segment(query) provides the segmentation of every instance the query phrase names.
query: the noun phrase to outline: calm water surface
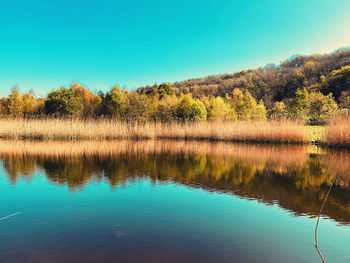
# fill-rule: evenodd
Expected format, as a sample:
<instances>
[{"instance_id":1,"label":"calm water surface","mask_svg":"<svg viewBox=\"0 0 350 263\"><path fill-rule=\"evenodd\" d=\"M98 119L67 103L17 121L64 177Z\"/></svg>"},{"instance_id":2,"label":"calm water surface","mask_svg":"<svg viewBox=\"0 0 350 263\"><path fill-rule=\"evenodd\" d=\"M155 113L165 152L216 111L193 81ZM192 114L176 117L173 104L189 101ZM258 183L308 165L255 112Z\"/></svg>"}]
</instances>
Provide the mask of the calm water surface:
<instances>
[{"instance_id":1,"label":"calm water surface","mask_svg":"<svg viewBox=\"0 0 350 263\"><path fill-rule=\"evenodd\" d=\"M350 154L346 152L331 152L309 147L286 147L204 143L168 142L132 142L84 143L17 143L1 141L0 146L0 217L19 212L16 216L0 221L0 262L210 262L321 262L314 248L314 231L317 215L330 184L337 178L321 218L319 229L319 244L327 262L350 262Z\"/></svg>"}]
</instances>

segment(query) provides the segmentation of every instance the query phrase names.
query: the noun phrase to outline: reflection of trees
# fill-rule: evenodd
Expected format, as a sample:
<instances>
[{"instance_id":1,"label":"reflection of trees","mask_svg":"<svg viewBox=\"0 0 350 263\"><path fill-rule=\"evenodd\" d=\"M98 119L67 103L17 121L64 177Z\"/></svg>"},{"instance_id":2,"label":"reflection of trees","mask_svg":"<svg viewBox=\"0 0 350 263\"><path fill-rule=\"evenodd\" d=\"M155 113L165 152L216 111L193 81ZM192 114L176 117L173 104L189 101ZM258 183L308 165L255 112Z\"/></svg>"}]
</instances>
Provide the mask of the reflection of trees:
<instances>
[{"instance_id":1,"label":"reflection of trees","mask_svg":"<svg viewBox=\"0 0 350 263\"><path fill-rule=\"evenodd\" d=\"M21 156L9 156L8 158L4 159L3 160L3 166L6 171L10 181L12 184L16 184L18 180L19 177L22 177L28 180L30 180L32 177L35 171L35 162L36 162L34 158L25 157Z\"/></svg>"},{"instance_id":2,"label":"reflection of trees","mask_svg":"<svg viewBox=\"0 0 350 263\"><path fill-rule=\"evenodd\" d=\"M350 197L349 181L342 171L349 171L349 167L342 163L342 167L335 169L338 153L329 153L325 155L305 154L304 159L291 157L286 161L286 156L281 156L281 162L274 153L273 158L247 158L251 153L245 156L241 148L239 155L230 154L226 156L222 155L214 155L209 152L201 151L196 154L192 151L183 152L179 151L173 152L169 150L156 152L155 151L121 152L115 155L103 156L98 155L94 156L56 157L30 156L24 157L20 155L3 156L4 167L12 183L16 183L18 176L23 175L29 178L34 172L36 167L43 169L49 181L62 185L66 185L72 190L82 187L90 181L104 179L113 187L124 184L128 181L132 181L146 176L154 181L165 181L169 180L193 187L199 187L214 191L231 192L244 198L254 198L270 204L277 203L283 208L290 210L299 215L302 214L317 215L322 201L336 174L342 178L334 187L324 210L324 214L342 223L350 223L350 211L349 207ZM343 160L350 160L350 154L346 155L342 154L339 158Z\"/></svg>"},{"instance_id":3,"label":"reflection of trees","mask_svg":"<svg viewBox=\"0 0 350 263\"><path fill-rule=\"evenodd\" d=\"M100 172L94 161L89 160L85 158L76 158L60 159L62 158L54 159L50 159L40 158L38 161L38 165L44 169L47 177L51 181L63 185L67 185L73 189L74 189L87 183L91 177Z\"/></svg>"}]
</instances>

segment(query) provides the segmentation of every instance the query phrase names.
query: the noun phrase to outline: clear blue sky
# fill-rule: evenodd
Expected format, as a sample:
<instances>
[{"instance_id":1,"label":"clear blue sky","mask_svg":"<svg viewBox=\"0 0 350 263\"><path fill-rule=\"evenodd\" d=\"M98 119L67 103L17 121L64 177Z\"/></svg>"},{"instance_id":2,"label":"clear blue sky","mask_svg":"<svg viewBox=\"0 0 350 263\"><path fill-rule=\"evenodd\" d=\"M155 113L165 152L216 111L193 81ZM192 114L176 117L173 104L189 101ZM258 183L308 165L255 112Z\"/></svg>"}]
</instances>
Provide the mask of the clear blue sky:
<instances>
[{"instance_id":1,"label":"clear blue sky","mask_svg":"<svg viewBox=\"0 0 350 263\"><path fill-rule=\"evenodd\" d=\"M115 84L133 89L140 86L168 81L175 81L221 73L231 73L242 69L259 67L271 63L277 63L295 54L326 53L340 47L350 45L350 0L243 0L239 1L209 0L192 1L188 0L166 1L92 0L9 0L1 1L0 12L0 95L6 95L14 85L18 85L22 92L32 88L42 95L63 85L67 86L73 81L78 81L94 91L107 90Z\"/></svg>"}]
</instances>

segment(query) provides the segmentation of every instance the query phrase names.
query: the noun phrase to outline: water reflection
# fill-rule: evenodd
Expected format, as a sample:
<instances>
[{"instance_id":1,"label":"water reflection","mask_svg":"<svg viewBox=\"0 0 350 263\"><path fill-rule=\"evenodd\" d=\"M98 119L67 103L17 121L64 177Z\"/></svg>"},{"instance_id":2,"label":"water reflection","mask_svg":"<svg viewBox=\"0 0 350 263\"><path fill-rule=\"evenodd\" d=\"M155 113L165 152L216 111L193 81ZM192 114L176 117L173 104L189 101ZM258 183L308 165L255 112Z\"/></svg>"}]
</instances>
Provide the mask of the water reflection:
<instances>
[{"instance_id":1,"label":"water reflection","mask_svg":"<svg viewBox=\"0 0 350 263\"><path fill-rule=\"evenodd\" d=\"M330 184L338 177L323 212L325 216L333 219L342 224L350 224L350 156L348 152L327 151L307 146L277 146L251 145L199 142L154 141L134 142L127 141L115 142L79 142L75 143L55 142L51 143L0 141L0 156L9 181L14 185L23 178L28 181L32 179L36 170L43 170L50 182L63 186L68 186L71 191L83 190L85 185L91 182L107 181L115 190L129 181L144 177L150 178L155 182L163 182L170 181L193 187L205 188L209 191L232 193L243 198L256 199L268 204L276 204L298 215L316 216Z\"/></svg>"}]
</instances>

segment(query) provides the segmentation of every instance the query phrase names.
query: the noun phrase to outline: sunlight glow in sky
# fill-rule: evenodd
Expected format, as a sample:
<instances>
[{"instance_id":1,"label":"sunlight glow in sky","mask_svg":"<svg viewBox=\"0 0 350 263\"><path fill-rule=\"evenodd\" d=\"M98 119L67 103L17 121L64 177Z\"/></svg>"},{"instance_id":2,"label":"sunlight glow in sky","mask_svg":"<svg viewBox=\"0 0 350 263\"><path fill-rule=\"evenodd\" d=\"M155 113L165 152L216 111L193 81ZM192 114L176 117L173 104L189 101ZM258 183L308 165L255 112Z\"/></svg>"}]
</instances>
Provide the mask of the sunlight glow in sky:
<instances>
[{"instance_id":1,"label":"sunlight glow in sky","mask_svg":"<svg viewBox=\"0 0 350 263\"><path fill-rule=\"evenodd\" d=\"M328 53L338 48L350 45L350 0L250 0L246 1L204 0L199 1L181 0L176 1L152 0L145 1L115 0L12 0L2 1L0 11L0 95L5 96L15 84L23 91L33 89L42 95L61 86L68 86L73 81L78 81L93 91L106 90L116 84L134 89L140 86L168 81L177 81L214 74L231 73L244 69L257 67L279 62L295 54Z\"/></svg>"}]
</instances>

